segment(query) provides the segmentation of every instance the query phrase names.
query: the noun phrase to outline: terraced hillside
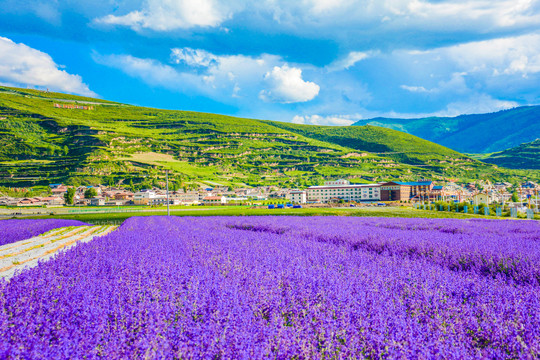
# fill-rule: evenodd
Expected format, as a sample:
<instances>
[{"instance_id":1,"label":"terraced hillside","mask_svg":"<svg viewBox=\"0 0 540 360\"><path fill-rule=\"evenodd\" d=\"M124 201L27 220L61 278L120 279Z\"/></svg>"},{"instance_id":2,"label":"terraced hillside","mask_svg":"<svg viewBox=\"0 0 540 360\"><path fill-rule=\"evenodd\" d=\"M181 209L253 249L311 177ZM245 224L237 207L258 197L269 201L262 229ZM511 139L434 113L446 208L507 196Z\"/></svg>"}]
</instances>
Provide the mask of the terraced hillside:
<instances>
[{"instance_id":1,"label":"terraced hillside","mask_svg":"<svg viewBox=\"0 0 540 360\"><path fill-rule=\"evenodd\" d=\"M174 186L190 186L199 183L234 185L243 184L252 185L277 184L287 186L316 184L330 177L347 177L358 182L375 181L400 178L404 180L422 177L472 179L481 176L495 179L521 177L527 174L503 170L480 162L446 148L405 133L371 126L361 127L336 127L298 126L293 124L237 118L212 114L152 109L69 95L11 88L0 88L0 186L23 186L61 182L89 184L98 183L133 183L145 186L162 184L164 169L170 169ZM88 107L83 109L65 107Z\"/></svg>"},{"instance_id":2,"label":"terraced hillside","mask_svg":"<svg viewBox=\"0 0 540 360\"><path fill-rule=\"evenodd\" d=\"M513 169L540 169L540 138L532 142L522 144L516 147L501 152L497 152L480 158L482 161Z\"/></svg>"}]
</instances>

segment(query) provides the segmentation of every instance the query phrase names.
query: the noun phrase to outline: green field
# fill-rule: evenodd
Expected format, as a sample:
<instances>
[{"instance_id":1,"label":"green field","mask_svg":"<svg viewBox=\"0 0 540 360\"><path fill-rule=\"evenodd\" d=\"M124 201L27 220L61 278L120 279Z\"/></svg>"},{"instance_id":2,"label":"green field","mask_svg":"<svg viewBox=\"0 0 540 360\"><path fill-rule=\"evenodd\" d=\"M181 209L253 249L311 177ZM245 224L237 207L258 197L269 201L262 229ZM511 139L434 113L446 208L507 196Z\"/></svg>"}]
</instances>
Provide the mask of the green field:
<instances>
[{"instance_id":1,"label":"green field","mask_svg":"<svg viewBox=\"0 0 540 360\"><path fill-rule=\"evenodd\" d=\"M540 180L540 171L509 170L486 164L444 147L403 132L372 126L326 127L237 118L213 114L146 108L69 95L31 90L0 87L0 186L13 188L62 183L73 185L92 185L99 184L124 185L133 184L134 188L164 187L164 169L170 170L171 186L175 188L196 188L203 184L217 184L236 187L271 185L293 188L322 184L326 179L347 178L356 183L365 183L392 180L412 181L421 178L431 178L437 181L452 179L467 181L483 179L517 182L526 179ZM93 104L94 110L56 108L55 104Z\"/></svg>"},{"instance_id":2,"label":"green field","mask_svg":"<svg viewBox=\"0 0 540 360\"><path fill-rule=\"evenodd\" d=\"M349 216L372 217L394 217L417 218L456 218L461 219L480 218L497 219L497 217L491 216L487 217L479 215L467 214L451 212L444 212L417 210L407 207L376 207L354 208L320 208L284 209L267 209L244 207L223 207L219 208L171 209L171 215L176 216L268 216L272 215L283 216ZM112 223L117 224L132 216L162 216L166 215L166 210L162 209L158 211L136 212L77 214L61 214L54 216L48 216L28 217L31 218L54 218L71 219L100 224L107 223Z\"/></svg>"}]
</instances>

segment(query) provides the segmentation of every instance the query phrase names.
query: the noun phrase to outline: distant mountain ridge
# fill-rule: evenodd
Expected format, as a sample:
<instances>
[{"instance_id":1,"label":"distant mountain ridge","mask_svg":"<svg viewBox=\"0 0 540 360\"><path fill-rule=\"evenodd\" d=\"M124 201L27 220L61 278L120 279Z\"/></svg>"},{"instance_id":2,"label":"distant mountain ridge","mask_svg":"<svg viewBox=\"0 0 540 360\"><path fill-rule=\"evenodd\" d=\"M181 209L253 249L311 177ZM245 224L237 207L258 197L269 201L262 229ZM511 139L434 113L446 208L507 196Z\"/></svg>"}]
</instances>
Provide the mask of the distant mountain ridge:
<instances>
[{"instance_id":1,"label":"distant mountain ridge","mask_svg":"<svg viewBox=\"0 0 540 360\"><path fill-rule=\"evenodd\" d=\"M470 115L463 115L455 117L431 117L411 119L376 118L358 121L352 126L374 125L402 131L439 144L463 153L492 153L516 147L523 143L532 141L540 137L540 106L525 106L493 113Z\"/></svg>"}]
</instances>

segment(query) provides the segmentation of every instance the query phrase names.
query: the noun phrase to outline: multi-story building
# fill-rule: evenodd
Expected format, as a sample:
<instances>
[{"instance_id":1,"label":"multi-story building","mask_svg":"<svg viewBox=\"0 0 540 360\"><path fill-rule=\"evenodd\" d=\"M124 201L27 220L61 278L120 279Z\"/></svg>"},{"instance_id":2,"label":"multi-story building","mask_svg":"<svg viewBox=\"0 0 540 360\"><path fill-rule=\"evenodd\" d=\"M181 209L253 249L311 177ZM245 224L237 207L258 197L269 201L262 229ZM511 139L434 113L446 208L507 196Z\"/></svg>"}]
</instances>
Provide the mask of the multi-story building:
<instances>
[{"instance_id":1,"label":"multi-story building","mask_svg":"<svg viewBox=\"0 0 540 360\"><path fill-rule=\"evenodd\" d=\"M224 196L208 196L203 198L203 203L206 205L223 205L227 203L227 198Z\"/></svg>"},{"instance_id":2,"label":"multi-story building","mask_svg":"<svg viewBox=\"0 0 540 360\"><path fill-rule=\"evenodd\" d=\"M303 204L307 203L307 193L306 191L298 190L291 190L287 197L292 203Z\"/></svg>"},{"instance_id":3,"label":"multi-story building","mask_svg":"<svg viewBox=\"0 0 540 360\"><path fill-rule=\"evenodd\" d=\"M154 198L150 199L149 205L158 206L167 205L167 199L166 195L159 195ZM178 199L169 197L169 204L172 205L180 205L181 203L182 202Z\"/></svg>"},{"instance_id":4,"label":"multi-story building","mask_svg":"<svg viewBox=\"0 0 540 360\"><path fill-rule=\"evenodd\" d=\"M381 199L380 194L380 184L358 184L352 185L348 180L338 180L336 181L327 182L322 186L313 186L306 189L307 201L310 202L320 202L325 203L338 200L351 201L377 201Z\"/></svg>"},{"instance_id":5,"label":"multi-story building","mask_svg":"<svg viewBox=\"0 0 540 360\"><path fill-rule=\"evenodd\" d=\"M142 190L134 194L133 201L135 205L149 205L152 199L156 198L156 194L154 191L148 190Z\"/></svg>"},{"instance_id":6,"label":"multi-story building","mask_svg":"<svg viewBox=\"0 0 540 360\"><path fill-rule=\"evenodd\" d=\"M196 191L189 191L187 192L179 192L175 194L174 195L175 198L179 199L179 201L183 204L197 204L200 202L199 199L199 193Z\"/></svg>"},{"instance_id":7,"label":"multi-story building","mask_svg":"<svg viewBox=\"0 0 540 360\"><path fill-rule=\"evenodd\" d=\"M400 182L389 182L381 184L381 200L386 201L408 201L411 196L411 186L406 183Z\"/></svg>"},{"instance_id":8,"label":"multi-story building","mask_svg":"<svg viewBox=\"0 0 540 360\"><path fill-rule=\"evenodd\" d=\"M418 197L422 198L423 197L428 198L433 188L433 182L429 180L422 180L424 181L411 182L401 183L410 186L411 193L410 196L413 197Z\"/></svg>"}]
</instances>

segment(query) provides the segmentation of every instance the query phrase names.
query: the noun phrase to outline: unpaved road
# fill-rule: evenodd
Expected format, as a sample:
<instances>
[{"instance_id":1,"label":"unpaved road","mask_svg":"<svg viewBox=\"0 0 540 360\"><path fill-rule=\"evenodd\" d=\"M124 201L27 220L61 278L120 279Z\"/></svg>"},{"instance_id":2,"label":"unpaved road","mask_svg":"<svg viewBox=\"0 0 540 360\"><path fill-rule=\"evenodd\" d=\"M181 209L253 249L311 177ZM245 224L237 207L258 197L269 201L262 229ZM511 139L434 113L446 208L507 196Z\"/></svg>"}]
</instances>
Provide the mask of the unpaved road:
<instances>
[{"instance_id":1,"label":"unpaved road","mask_svg":"<svg viewBox=\"0 0 540 360\"><path fill-rule=\"evenodd\" d=\"M54 256L58 252L73 246L80 242L86 242L91 240L95 237L105 235L115 230L117 226L106 225L102 226L83 226L63 228L56 229L35 237L13 243L0 246L0 277L8 279L14 276L17 271L27 267L32 267L37 266L39 261L46 260Z\"/></svg>"}]
</instances>

